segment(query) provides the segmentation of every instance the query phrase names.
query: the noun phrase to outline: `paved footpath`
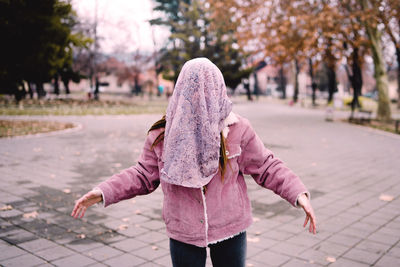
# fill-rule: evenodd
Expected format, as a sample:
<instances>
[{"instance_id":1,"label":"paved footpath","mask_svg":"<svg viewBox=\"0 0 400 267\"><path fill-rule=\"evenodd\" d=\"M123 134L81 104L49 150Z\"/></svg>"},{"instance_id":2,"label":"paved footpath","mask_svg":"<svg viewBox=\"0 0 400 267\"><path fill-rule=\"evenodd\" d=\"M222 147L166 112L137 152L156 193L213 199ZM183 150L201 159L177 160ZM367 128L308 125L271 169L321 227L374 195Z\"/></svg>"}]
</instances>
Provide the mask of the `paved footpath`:
<instances>
[{"instance_id":1,"label":"paved footpath","mask_svg":"<svg viewBox=\"0 0 400 267\"><path fill-rule=\"evenodd\" d=\"M150 195L134 198L106 208L97 206L89 210L84 220L75 220L69 216L75 199L112 174L135 163L140 153L147 130L161 115L134 115L130 116L37 117L42 119L74 122L82 127L74 131L46 136L0 139L0 266L171 266L167 238L161 217L162 193L160 188ZM271 192L258 186L248 176L247 183L253 209L254 223L248 230L248 255L247 266L400 266L400 137L390 134L337 122L325 122L323 111L284 106L263 101L256 103L237 103L234 108L236 112L248 118L266 146L270 149L300 176L311 192L313 205L318 219L318 233L314 237L301 227L305 217L302 211L294 208ZM207 265L212 266L208 257Z\"/></svg>"}]
</instances>

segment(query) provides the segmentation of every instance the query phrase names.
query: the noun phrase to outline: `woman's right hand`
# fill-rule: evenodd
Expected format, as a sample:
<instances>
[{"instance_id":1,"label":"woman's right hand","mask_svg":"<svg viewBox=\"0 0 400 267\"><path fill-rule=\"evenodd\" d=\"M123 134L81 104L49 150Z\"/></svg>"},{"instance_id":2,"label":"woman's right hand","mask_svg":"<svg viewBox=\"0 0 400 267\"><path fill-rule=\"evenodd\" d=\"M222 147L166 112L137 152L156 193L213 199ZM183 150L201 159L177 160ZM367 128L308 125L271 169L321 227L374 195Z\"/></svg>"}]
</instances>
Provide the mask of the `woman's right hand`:
<instances>
[{"instance_id":1,"label":"woman's right hand","mask_svg":"<svg viewBox=\"0 0 400 267\"><path fill-rule=\"evenodd\" d=\"M85 213L87 208L93 205L102 201L102 192L99 190L94 189L94 190L88 192L75 202L75 205L73 210L71 214L74 218L83 217Z\"/></svg>"}]
</instances>

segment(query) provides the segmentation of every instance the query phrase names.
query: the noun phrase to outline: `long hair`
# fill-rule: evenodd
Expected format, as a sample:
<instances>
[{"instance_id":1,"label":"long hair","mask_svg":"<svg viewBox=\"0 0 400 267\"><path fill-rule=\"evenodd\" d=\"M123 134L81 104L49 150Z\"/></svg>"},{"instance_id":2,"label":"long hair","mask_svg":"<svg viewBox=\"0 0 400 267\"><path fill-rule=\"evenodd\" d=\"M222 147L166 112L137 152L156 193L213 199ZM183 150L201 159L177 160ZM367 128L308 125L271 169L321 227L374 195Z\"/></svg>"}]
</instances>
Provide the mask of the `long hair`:
<instances>
[{"instance_id":1,"label":"long hair","mask_svg":"<svg viewBox=\"0 0 400 267\"><path fill-rule=\"evenodd\" d=\"M226 167L228 160L226 153L226 147L225 136L224 138L222 131L220 134L220 151L219 164L219 168L221 172L221 177L223 182L224 180L224 175L226 171ZM166 123L166 116L164 115L161 119L154 123L149 130L148 133L150 133L150 131L158 129L163 128L165 129ZM164 138L165 130L163 130L157 137L154 141L151 147L152 148L164 140Z\"/></svg>"}]
</instances>

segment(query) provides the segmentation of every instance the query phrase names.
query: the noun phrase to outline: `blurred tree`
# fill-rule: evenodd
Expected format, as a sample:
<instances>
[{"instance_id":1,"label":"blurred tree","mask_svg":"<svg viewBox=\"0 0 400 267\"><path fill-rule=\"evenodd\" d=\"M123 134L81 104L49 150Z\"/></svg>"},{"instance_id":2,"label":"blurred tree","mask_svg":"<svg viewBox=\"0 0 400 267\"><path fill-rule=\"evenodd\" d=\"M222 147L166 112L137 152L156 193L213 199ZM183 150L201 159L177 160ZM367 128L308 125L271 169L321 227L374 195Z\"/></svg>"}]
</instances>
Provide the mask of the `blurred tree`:
<instances>
[{"instance_id":1,"label":"blurred tree","mask_svg":"<svg viewBox=\"0 0 400 267\"><path fill-rule=\"evenodd\" d=\"M388 80L385 63L382 50L381 41L382 32L378 29L378 13L381 7L381 1L377 0L358 0L363 11L362 22L366 30L369 41L370 48L372 52L372 56L374 64L374 76L376 81L376 85L378 92L378 105L377 116L379 120L389 121L391 118L391 113L389 100L388 93Z\"/></svg>"},{"instance_id":2,"label":"blurred tree","mask_svg":"<svg viewBox=\"0 0 400 267\"><path fill-rule=\"evenodd\" d=\"M189 3L186 1L179 1L179 4L175 3L174 6L179 6L179 11L170 16L165 20L153 20L153 24L158 24L170 26L171 34L169 38L169 44L160 51L162 55L159 61L162 66L163 77L169 80L176 81L181 67L186 61L196 57L206 57L219 67L224 76L226 85L234 90L244 77L248 77L251 71L250 68L242 68L245 56L242 50L237 44L234 32L229 27L231 20L226 21L221 19L214 20L217 9L209 3L199 0L194 0Z\"/></svg>"},{"instance_id":3,"label":"blurred tree","mask_svg":"<svg viewBox=\"0 0 400 267\"><path fill-rule=\"evenodd\" d=\"M396 0L381 0L379 4L378 13L379 21L384 25L384 29L387 34L394 45L396 53L397 67L397 91L398 93L397 108L400 109L400 1Z\"/></svg>"},{"instance_id":4,"label":"blurred tree","mask_svg":"<svg viewBox=\"0 0 400 267\"><path fill-rule=\"evenodd\" d=\"M34 83L39 98L43 97L46 93L43 88L43 83L49 81L56 75L58 71L66 66L70 66L72 57L70 52L70 48L78 37L71 34L71 26L75 23L76 17L70 4L66 2L57 0L14 0L0 2L0 33L4 40L0 45L1 60L0 67L0 88L1 92L14 94L17 100L20 100L21 91L25 92L25 88L21 90L21 85L26 81L30 89L30 95L33 96L32 88Z\"/></svg>"}]
</instances>

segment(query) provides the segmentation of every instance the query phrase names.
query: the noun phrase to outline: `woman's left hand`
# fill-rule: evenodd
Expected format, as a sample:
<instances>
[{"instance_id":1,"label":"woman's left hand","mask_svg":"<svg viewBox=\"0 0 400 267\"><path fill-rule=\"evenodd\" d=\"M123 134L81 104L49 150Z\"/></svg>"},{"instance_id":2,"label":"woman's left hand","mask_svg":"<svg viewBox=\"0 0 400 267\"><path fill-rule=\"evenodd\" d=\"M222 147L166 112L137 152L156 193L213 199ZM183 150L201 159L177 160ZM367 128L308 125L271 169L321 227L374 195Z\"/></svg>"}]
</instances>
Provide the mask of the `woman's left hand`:
<instances>
[{"instance_id":1,"label":"woman's left hand","mask_svg":"<svg viewBox=\"0 0 400 267\"><path fill-rule=\"evenodd\" d=\"M309 232L315 234L316 234L316 220L313 208L312 207L309 199L306 194L302 194L298 199L298 203L303 209L306 214L306 216L305 221L303 227L306 227L307 224L310 220L309 228Z\"/></svg>"}]
</instances>

